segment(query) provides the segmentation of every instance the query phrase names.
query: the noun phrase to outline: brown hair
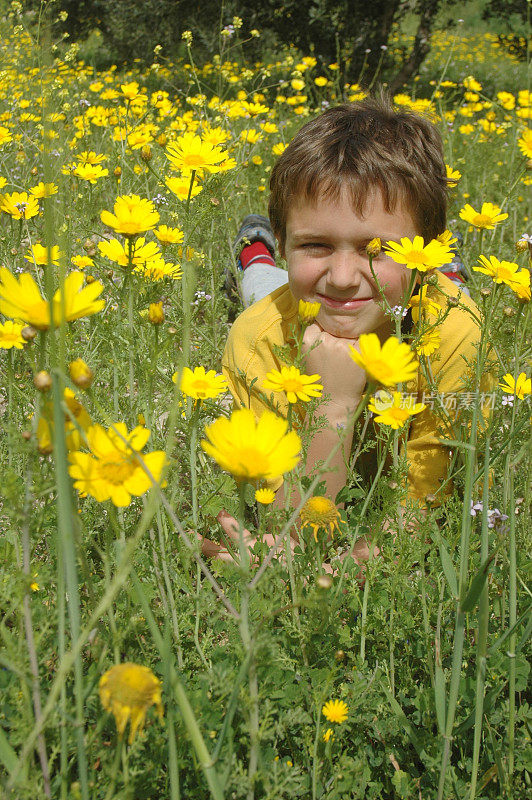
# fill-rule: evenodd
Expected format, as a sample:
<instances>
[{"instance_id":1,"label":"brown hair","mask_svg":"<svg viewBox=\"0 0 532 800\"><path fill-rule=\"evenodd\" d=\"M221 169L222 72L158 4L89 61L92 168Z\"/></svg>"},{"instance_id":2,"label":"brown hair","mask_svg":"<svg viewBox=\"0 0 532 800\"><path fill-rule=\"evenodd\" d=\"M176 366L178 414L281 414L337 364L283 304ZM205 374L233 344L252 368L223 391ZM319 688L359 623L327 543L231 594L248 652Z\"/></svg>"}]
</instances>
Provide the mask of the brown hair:
<instances>
[{"instance_id":1,"label":"brown hair","mask_svg":"<svg viewBox=\"0 0 532 800\"><path fill-rule=\"evenodd\" d=\"M368 98L359 103L338 105L329 109L303 126L280 157L272 170L270 185L269 215L272 227L284 251L288 210L297 198L316 199L320 194L335 201L344 185L350 190L354 210L362 216L369 187L377 187L381 190L386 211L392 213L398 202L403 203L410 212L420 232L427 242L446 230L447 183L441 136L434 125L418 114L407 111L395 111L389 98L383 94L378 98Z\"/></svg>"}]
</instances>

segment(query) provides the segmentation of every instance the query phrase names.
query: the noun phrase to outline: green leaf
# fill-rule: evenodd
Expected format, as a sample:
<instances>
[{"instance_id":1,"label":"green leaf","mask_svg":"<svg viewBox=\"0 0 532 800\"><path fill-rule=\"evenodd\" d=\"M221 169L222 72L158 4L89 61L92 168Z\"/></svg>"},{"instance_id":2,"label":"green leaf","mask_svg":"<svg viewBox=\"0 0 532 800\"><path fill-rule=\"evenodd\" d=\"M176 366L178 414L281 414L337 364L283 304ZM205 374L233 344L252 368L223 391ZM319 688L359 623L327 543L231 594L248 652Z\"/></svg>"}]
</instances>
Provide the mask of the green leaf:
<instances>
[{"instance_id":1,"label":"green leaf","mask_svg":"<svg viewBox=\"0 0 532 800\"><path fill-rule=\"evenodd\" d=\"M493 552L485 561L481 566L472 580L469 589L460 604L460 610L464 613L470 612L475 606L485 585L489 572L489 567L495 556Z\"/></svg>"},{"instance_id":2,"label":"green leaf","mask_svg":"<svg viewBox=\"0 0 532 800\"><path fill-rule=\"evenodd\" d=\"M13 772L17 764L18 759L16 753L9 743L4 731L1 727L0 729L0 760L9 773Z\"/></svg>"},{"instance_id":3,"label":"green leaf","mask_svg":"<svg viewBox=\"0 0 532 800\"><path fill-rule=\"evenodd\" d=\"M438 545L443 572L448 584L451 593L454 598L458 598L458 584L456 572L451 557L447 548L446 543L441 534L438 538Z\"/></svg>"}]
</instances>

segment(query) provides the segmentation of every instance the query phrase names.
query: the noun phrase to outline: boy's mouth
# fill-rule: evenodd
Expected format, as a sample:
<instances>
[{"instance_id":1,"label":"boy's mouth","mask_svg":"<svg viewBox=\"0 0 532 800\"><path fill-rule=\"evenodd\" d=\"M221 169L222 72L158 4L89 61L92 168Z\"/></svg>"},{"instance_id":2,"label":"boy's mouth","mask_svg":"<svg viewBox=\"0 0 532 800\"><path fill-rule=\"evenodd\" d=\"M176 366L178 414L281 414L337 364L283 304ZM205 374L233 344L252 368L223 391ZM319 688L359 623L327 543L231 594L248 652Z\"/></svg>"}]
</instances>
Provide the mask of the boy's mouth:
<instances>
[{"instance_id":1,"label":"boy's mouth","mask_svg":"<svg viewBox=\"0 0 532 800\"><path fill-rule=\"evenodd\" d=\"M324 305L334 309L353 310L358 308L374 298L370 297L352 298L341 299L319 294L317 296L320 302Z\"/></svg>"}]
</instances>

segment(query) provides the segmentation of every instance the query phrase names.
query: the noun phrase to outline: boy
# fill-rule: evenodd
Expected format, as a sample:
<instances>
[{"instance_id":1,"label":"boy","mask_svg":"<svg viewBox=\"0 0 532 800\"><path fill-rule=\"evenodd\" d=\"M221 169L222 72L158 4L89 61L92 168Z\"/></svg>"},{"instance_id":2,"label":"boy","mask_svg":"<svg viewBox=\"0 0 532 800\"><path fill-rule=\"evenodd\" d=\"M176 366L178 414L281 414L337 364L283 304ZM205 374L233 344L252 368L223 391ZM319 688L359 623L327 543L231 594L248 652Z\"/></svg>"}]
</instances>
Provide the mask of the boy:
<instances>
[{"instance_id":1,"label":"boy","mask_svg":"<svg viewBox=\"0 0 532 800\"><path fill-rule=\"evenodd\" d=\"M391 308L405 304L412 271L390 259L383 250L373 260L371 270L366 248L375 239L398 242L404 237L423 236L425 244L445 232L447 181L441 139L433 124L415 114L394 111L386 101L368 99L359 104L336 106L304 125L277 162L271 175L269 212L272 228L289 271L285 274L275 266L273 239L266 220L248 218L237 239L251 242L240 253L244 298L263 293L277 281L275 290L245 310L232 326L223 358L223 371L237 406L250 406L258 418L266 407L260 389L268 371L282 367L276 349L289 341L293 326L298 324L298 300L320 303L319 314L304 332L305 374L319 373L324 392L315 415L326 417L330 425L314 435L307 454L306 469L309 474L318 462L325 460L338 442L338 428L343 429L343 443L330 461L323 477L332 500L346 483L353 433L352 415L365 391L367 376L349 355L349 344L358 349L359 335L375 332L382 343L395 332L395 323L384 310L379 284ZM439 327L441 343L430 364L439 393L462 392L467 362L474 362L479 335L477 306L447 277L436 270L437 283L428 287L426 295L448 313ZM408 464L407 497L423 503L428 495L436 504L444 493L450 452L440 443L439 421L429 403L426 409L412 419L406 449ZM403 390L416 395L416 402L426 401L430 389L421 371ZM233 536L234 520L223 516L219 519L227 534ZM277 504L282 504L282 490L278 492ZM411 328L411 316L403 322Z\"/></svg>"}]
</instances>

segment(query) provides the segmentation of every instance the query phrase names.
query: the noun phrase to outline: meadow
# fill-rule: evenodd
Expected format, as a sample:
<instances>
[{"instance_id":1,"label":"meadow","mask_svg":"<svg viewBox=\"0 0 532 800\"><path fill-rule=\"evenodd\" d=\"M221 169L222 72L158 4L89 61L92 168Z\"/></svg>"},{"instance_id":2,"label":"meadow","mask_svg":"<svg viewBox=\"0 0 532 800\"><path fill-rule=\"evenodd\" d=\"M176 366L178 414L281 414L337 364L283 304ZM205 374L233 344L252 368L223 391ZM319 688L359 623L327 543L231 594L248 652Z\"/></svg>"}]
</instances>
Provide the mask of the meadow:
<instances>
[{"instance_id":1,"label":"meadow","mask_svg":"<svg viewBox=\"0 0 532 800\"><path fill-rule=\"evenodd\" d=\"M98 800L157 798L274 798L427 800L524 798L532 792L531 714L527 692L531 597L529 581L530 524L530 268L531 101L525 67L489 33L439 31L418 79L394 98L395 105L429 115L442 132L450 182L449 218L479 311L482 336L459 423L450 439L454 490L442 505L427 497L428 513L414 536L399 513L406 466L398 453L408 425L375 424L368 410L358 450L377 448L382 468L368 489L354 465L341 512L273 510L259 474L243 481L230 399L220 376L222 350L236 310L224 293L225 271L236 272L232 242L244 214L266 212L270 170L301 124L335 102L361 100L368 78L343 86L338 63L319 70L313 55L281 51L262 63L244 63L239 42L261 35L236 19L220 33L220 51L206 64L195 64L193 36L184 33L187 58L169 64L156 49L150 69L96 69L82 60L78 44L56 46L14 14L0 22L0 408L2 413L0 508L0 797ZM276 468L306 501L323 493L319 473L307 479L301 464L316 425L311 399L300 435L303 457L296 466L278 456ZM217 516L223 508L240 520L241 545L231 564L201 556L200 537L222 541ZM363 533L382 550L361 575L338 555ZM489 350L496 366L493 391L478 399ZM208 446L218 421L225 420L228 443ZM293 554L284 544L294 523L302 537ZM257 538L251 561L243 540L244 524ZM265 443L251 431L248 444L256 461ZM393 516L397 535L386 535L382 521ZM435 412L445 417L444 401L435 394ZM399 54L406 41L398 33L392 47ZM260 539L273 532L277 550ZM278 439L290 436L291 414Z\"/></svg>"}]
</instances>

